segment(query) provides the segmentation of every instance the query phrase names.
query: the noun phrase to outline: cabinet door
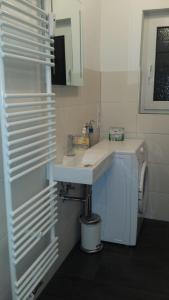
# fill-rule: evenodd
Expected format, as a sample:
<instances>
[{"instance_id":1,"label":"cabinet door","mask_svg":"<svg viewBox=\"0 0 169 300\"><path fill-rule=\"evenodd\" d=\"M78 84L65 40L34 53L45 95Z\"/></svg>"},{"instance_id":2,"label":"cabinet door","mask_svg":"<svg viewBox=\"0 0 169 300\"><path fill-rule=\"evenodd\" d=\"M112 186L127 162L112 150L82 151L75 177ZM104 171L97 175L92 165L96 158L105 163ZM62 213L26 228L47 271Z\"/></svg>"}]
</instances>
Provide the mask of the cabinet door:
<instances>
[{"instance_id":1,"label":"cabinet door","mask_svg":"<svg viewBox=\"0 0 169 300\"><path fill-rule=\"evenodd\" d=\"M112 166L104 176L94 185L93 192L93 211L101 215L102 221L102 240L110 242L125 244L129 244L130 228L130 215L129 194L130 185L128 182L128 177L126 171L130 166L130 161L126 160L122 157L118 159L113 159Z\"/></svg>"},{"instance_id":2,"label":"cabinet door","mask_svg":"<svg viewBox=\"0 0 169 300\"><path fill-rule=\"evenodd\" d=\"M69 39L70 43L67 48L70 53L71 58L69 60L73 61L72 62L71 68L67 69L65 72L69 74L67 82L67 85L75 86L79 86L83 85L83 58L82 35L82 13L81 4L79 0L53 0L53 11L57 22L58 21L70 20L71 39ZM69 57L68 53L66 57ZM57 23L56 21L56 25L57 27ZM66 41L68 40L67 38Z\"/></svg>"},{"instance_id":3,"label":"cabinet door","mask_svg":"<svg viewBox=\"0 0 169 300\"><path fill-rule=\"evenodd\" d=\"M107 193L107 184L109 173L110 172L106 172L93 186L92 203L92 209L94 213L98 214L101 218L101 239L104 240L106 239L104 239L105 233L104 235L107 219L106 221L105 215L106 217L107 205L108 198Z\"/></svg>"}]
</instances>

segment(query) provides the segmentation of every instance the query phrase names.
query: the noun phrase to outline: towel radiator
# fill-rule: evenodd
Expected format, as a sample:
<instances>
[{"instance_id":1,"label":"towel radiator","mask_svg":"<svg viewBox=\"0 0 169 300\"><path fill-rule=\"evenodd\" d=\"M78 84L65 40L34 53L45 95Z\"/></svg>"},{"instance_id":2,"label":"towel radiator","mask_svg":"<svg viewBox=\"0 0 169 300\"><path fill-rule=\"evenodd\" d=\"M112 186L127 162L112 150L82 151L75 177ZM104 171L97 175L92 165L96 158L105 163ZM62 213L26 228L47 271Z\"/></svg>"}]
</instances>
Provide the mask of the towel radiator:
<instances>
[{"instance_id":1,"label":"towel radiator","mask_svg":"<svg viewBox=\"0 0 169 300\"><path fill-rule=\"evenodd\" d=\"M51 87L51 74L53 42L50 37L50 18L44 9L40 8L40 0L0 0L0 103L2 144L3 152L4 173L5 195L7 214L9 244L10 271L11 275L12 297L13 300L20 300L33 299L35 290L58 258L58 238L55 232L55 226L57 222L57 183L53 181L51 162L55 159L56 155L55 116L55 103ZM6 68L9 62L17 64L17 72L23 62L27 66L30 64L36 66L40 78L41 71L43 69L45 86L41 84L38 92L27 92L19 91L9 92L6 87ZM28 199L25 195L17 206L12 190L16 183L22 181L21 191L23 184L30 184L25 180L34 172L45 167L48 167L49 177L49 183L44 185L38 192L34 194ZM36 249L35 259L31 262L33 250ZM43 248L40 244L43 240Z\"/></svg>"}]
</instances>

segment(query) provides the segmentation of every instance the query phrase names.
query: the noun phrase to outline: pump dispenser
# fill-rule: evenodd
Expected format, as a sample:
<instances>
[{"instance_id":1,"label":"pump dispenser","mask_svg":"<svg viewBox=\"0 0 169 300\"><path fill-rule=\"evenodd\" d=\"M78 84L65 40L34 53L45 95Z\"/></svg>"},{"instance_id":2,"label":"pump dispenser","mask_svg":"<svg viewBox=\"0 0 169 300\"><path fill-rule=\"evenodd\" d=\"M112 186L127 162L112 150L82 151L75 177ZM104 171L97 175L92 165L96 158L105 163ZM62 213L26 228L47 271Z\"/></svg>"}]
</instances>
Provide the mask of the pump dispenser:
<instances>
[{"instance_id":1,"label":"pump dispenser","mask_svg":"<svg viewBox=\"0 0 169 300\"><path fill-rule=\"evenodd\" d=\"M87 134L87 129L86 124L85 124L82 129L82 135L84 138Z\"/></svg>"},{"instance_id":2,"label":"pump dispenser","mask_svg":"<svg viewBox=\"0 0 169 300\"><path fill-rule=\"evenodd\" d=\"M87 146L88 148L89 146L89 142L88 127L88 123L84 124L84 125L82 129L82 144Z\"/></svg>"}]
</instances>

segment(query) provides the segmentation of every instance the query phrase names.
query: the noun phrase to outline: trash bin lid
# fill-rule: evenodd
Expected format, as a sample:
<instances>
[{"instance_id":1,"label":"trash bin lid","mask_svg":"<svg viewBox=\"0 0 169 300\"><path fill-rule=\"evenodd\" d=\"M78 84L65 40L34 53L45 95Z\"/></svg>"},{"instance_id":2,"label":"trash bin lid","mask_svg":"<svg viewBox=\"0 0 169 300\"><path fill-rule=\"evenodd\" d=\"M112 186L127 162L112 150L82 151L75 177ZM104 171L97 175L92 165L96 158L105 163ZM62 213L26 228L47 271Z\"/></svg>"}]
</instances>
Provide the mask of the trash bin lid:
<instances>
[{"instance_id":1,"label":"trash bin lid","mask_svg":"<svg viewBox=\"0 0 169 300\"><path fill-rule=\"evenodd\" d=\"M86 225L91 224L95 224L100 222L101 220L100 216L96 214L93 214L89 217L81 216L80 218L80 222L86 224Z\"/></svg>"}]
</instances>

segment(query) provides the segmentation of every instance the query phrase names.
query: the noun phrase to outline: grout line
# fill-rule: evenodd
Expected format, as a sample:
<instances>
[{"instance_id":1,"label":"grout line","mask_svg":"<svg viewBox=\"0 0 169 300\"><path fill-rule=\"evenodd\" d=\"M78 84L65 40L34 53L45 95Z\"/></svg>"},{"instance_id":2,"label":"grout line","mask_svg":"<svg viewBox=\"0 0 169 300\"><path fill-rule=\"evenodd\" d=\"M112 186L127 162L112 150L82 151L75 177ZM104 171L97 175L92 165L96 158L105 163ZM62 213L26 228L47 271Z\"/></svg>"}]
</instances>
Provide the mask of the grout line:
<instances>
[{"instance_id":1,"label":"grout line","mask_svg":"<svg viewBox=\"0 0 169 300\"><path fill-rule=\"evenodd\" d=\"M168 166L169 168L169 162L165 163L161 163L157 162L148 161L148 164L151 165L165 166Z\"/></svg>"},{"instance_id":2,"label":"grout line","mask_svg":"<svg viewBox=\"0 0 169 300\"><path fill-rule=\"evenodd\" d=\"M168 197L168 202L169 200L169 193L166 193L154 191L149 191L148 194L153 194L164 195Z\"/></svg>"},{"instance_id":3,"label":"grout line","mask_svg":"<svg viewBox=\"0 0 169 300\"><path fill-rule=\"evenodd\" d=\"M124 101L120 100L113 100L115 101L109 100L105 100L103 101L102 102L102 103L107 104L116 104L114 103L118 104L116 103L121 104L130 104L128 103L133 104L137 104L137 101L135 100L126 100L128 101L122 100Z\"/></svg>"}]
</instances>

